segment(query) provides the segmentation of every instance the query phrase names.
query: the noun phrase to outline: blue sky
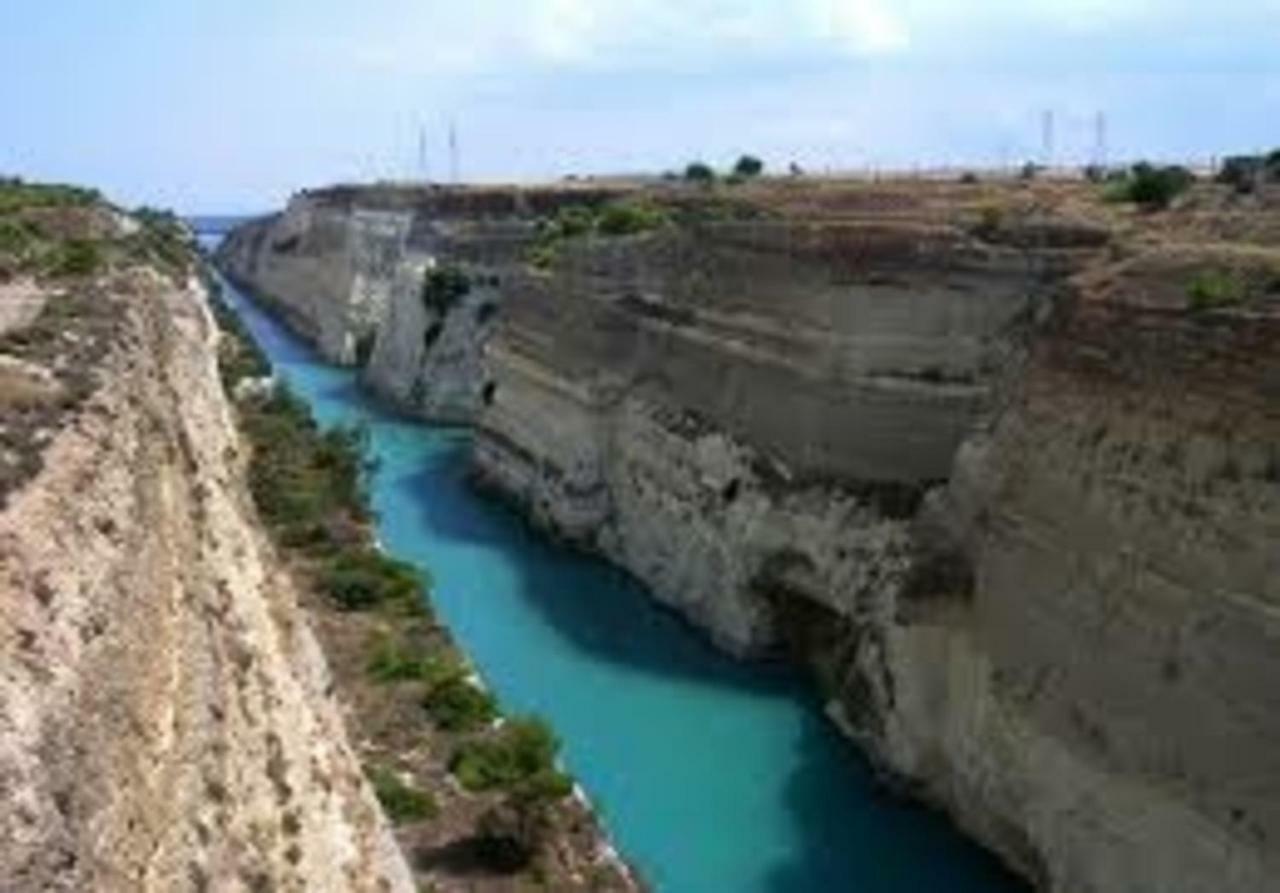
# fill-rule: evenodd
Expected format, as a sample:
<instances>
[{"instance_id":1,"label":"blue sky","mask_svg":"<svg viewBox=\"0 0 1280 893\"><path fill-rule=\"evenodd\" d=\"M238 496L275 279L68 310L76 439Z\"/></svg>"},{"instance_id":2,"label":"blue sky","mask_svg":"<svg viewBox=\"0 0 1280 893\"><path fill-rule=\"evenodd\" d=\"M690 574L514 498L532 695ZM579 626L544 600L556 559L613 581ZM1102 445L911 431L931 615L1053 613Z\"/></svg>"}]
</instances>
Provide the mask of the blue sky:
<instances>
[{"instance_id":1,"label":"blue sky","mask_svg":"<svg viewBox=\"0 0 1280 893\"><path fill-rule=\"evenodd\" d=\"M1205 158L1226 151L1280 145L1280 0L558 0L59 0L10 0L0 15L0 172L94 183L125 204L147 202L192 211L248 211L276 206L297 188L341 180L406 177L418 174L418 133L426 130L430 174L447 176L447 121L456 119L464 179L529 180L578 173L665 169L698 156L723 164L748 150L781 167L793 159L810 169L1016 162L1039 153L1041 109L1054 109L1059 158L1084 159L1092 152L1095 113L1106 112L1111 157Z\"/></svg>"}]
</instances>

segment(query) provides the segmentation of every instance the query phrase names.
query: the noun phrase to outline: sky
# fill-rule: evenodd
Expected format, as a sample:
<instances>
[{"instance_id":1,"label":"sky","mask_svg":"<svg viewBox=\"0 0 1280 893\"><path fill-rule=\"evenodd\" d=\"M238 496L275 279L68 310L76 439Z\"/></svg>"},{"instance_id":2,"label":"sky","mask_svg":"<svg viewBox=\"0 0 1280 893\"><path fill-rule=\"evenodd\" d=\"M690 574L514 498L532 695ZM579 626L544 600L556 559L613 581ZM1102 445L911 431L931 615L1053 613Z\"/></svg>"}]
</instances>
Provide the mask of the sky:
<instances>
[{"instance_id":1,"label":"sky","mask_svg":"<svg viewBox=\"0 0 1280 893\"><path fill-rule=\"evenodd\" d=\"M456 128L460 178L475 181L530 181L577 175L673 170L696 158L727 166L741 153L757 154L776 170L794 161L809 171L1012 164L1043 157L1043 113L1052 111L1055 162L1089 161L1097 152L1097 116L1105 115L1107 160L1144 157L1192 160L1280 145L1280 0L524 0L4 0L0 26L0 174L95 184L124 205L151 204L189 212L253 212L280 206L297 189L340 181L452 177L448 133Z\"/></svg>"}]
</instances>

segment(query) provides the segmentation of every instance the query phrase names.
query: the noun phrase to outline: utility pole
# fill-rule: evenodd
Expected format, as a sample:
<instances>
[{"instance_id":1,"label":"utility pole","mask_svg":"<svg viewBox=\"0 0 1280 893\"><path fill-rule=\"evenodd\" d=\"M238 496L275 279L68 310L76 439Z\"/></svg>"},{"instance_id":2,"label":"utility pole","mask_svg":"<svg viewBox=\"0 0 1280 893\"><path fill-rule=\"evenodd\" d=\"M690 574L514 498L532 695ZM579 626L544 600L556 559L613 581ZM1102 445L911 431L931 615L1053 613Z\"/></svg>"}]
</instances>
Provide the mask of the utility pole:
<instances>
[{"instance_id":1,"label":"utility pole","mask_svg":"<svg viewBox=\"0 0 1280 893\"><path fill-rule=\"evenodd\" d=\"M1054 163L1055 137L1055 130L1054 111L1047 109L1042 112L1042 141L1043 163L1047 171L1051 169Z\"/></svg>"},{"instance_id":2,"label":"utility pole","mask_svg":"<svg viewBox=\"0 0 1280 893\"><path fill-rule=\"evenodd\" d=\"M1105 168L1108 162L1108 125L1106 113L1102 111L1098 111L1095 116L1094 124L1095 136L1094 156L1093 161L1098 168Z\"/></svg>"},{"instance_id":3,"label":"utility pole","mask_svg":"<svg viewBox=\"0 0 1280 893\"><path fill-rule=\"evenodd\" d=\"M451 117L449 127L449 143L450 165L451 180L456 185L460 180L459 153L456 122Z\"/></svg>"},{"instance_id":4,"label":"utility pole","mask_svg":"<svg viewBox=\"0 0 1280 893\"><path fill-rule=\"evenodd\" d=\"M418 174L423 182L429 182L429 174L427 150L426 132L425 127L420 126L418 138Z\"/></svg>"}]
</instances>

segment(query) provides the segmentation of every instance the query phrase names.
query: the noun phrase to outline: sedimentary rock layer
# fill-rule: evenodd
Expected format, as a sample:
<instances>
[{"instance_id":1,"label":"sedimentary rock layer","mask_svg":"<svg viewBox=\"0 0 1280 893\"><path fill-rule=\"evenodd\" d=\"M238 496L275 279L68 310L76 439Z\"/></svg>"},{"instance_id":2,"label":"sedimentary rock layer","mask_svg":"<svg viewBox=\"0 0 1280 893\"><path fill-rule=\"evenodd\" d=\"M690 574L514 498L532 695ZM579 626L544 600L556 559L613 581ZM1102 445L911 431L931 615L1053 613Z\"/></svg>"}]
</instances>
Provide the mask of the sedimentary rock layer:
<instances>
[{"instance_id":1,"label":"sedimentary rock layer","mask_svg":"<svg viewBox=\"0 0 1280 893\"><path fill-rule=\"evenodd\" d=\"M474 415L476 476L560 535L610 556L737 653L786 648L815 670L836 720L911 791L937 804L1043 888L1068 893L1265 889L1280 870L1274 689L1280 542L1280 357L1274 284L1280 277L1269 248L1168 248L1132 239L1135 224L1058 188L978 192L981 199L1032 208L1018 217L1002 205L964 206L964 188L915 184L903 188L778 186L745 218L704 206L658 232L567 241L538 269L525 261L534 216L519 198L413 198L411 192L340 190L307 197L351 218L363 206L406 215L408 232L455 235L407 245L400 264L457 263L495 292L497 327L423 313L413 287L390 291L376 336L374 386L396 396L412 386L472 389L457 418ZM1243 270L1272 291L1206 313L1188 286L1205 269ZM438 324L456 333L469 361L433 368L422 336ZM264 287L243 259L233 271Z\"/></svg>"},{"instance_id":2,"label":"sedimentary rock layer","mask_svg":"<svg viewBox=\"0 0 1280 893\"><path fill-rule=\"evenodd\" d=\"M243 453L214 363L216 334L199 286L181 287L137 269L102 287L120 325L96 375L97 389L47 442L42 471L11 495L0 519L0 870L6 891L155 891L226 889L405 891L412 889L407 871L350 749L325 666L287 577L256 524L241 478Z\"/></svg>"}]
</instances>

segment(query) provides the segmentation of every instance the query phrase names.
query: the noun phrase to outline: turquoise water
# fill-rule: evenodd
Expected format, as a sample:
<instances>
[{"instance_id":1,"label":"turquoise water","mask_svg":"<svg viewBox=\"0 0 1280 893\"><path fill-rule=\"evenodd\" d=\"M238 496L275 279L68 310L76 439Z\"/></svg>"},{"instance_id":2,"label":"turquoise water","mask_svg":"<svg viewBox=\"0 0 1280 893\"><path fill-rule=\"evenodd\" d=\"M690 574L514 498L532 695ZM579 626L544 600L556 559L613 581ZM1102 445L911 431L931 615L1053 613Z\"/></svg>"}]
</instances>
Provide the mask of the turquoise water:
<instances>
[{"instance_id":1,"label":"turquoise water","mask_svg":"<svg viewBox=\"0 0 1280 893\"><path fill-rule=\"evenodd\" d=\"M826 722L802 678L783 667L738 664L712 650L701 635L649 600L639 585L613 567L549 543L507 509L479 497L466 486L466 433L404 421L381 411L357 390L353 373L328 366L229 286L226 294L282 374L326 423L365 422L379 467L371 487L380 536L389 551L430 571L435 580L434 605L509 711L544 714L563 738L565 762L593 799L620 849L662 893L863 893L1012 891L1018 889L988 857L937 817L878 792L863 760Z\"/></svg>"}]
</instances>

